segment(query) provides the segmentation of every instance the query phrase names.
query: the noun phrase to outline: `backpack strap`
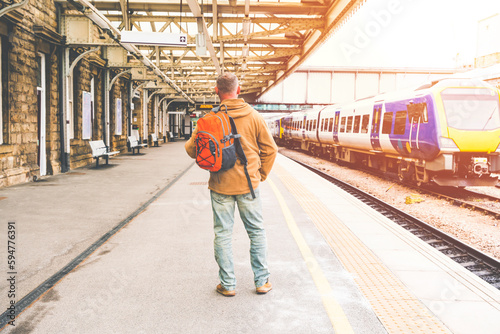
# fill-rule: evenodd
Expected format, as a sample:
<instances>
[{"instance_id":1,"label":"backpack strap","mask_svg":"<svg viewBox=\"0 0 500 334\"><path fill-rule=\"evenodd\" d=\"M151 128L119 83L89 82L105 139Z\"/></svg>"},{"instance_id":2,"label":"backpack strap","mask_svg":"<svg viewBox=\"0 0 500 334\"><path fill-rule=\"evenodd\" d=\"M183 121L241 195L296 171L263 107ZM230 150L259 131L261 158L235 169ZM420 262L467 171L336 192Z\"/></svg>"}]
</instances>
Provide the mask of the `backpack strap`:
<instances>
[{"instance_id":1,"label":"backpack strap","mask_svg":"<svg viewBox=\"0 0 500 334\"><path fill-rule=\"evenodd\" d=\"M254 200L256 197L254 191L249 174L247 169L248 161L242 147L240 140L241 135L238 134L236 126L232 117L228 116L231 124L232 130L234 137L234 143L237 155L238 155L244 166L244 170L252 197ZM226 109L227 111L227 106Z\"/></svg>"}]
</instances>

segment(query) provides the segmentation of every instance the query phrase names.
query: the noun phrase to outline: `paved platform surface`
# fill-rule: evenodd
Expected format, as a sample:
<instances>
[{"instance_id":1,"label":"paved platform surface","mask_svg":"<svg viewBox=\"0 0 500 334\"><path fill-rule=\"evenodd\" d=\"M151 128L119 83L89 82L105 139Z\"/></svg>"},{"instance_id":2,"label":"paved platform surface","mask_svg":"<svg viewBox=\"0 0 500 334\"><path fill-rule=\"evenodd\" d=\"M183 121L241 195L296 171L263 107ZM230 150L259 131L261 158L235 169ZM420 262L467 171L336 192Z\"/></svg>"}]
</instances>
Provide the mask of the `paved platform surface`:
<instances>
[{"instance_id":1,"label":"paved platform surface","mask_svg":"<svg viewBox=\"0 0 500 334\"><path fill-rule=\"evenodd\" d=\"M0 189L0 214L1 220L0 249L6 249L7 221L16 221L17 297L25 296L83 252L87 252L82 262L46 291L15 320L16 326L6 326L5 333L394 333L496 333L500 325L499 294L445 259L355 200L283 157L279 157L269 180L261 185L269 249L269 263L274 289L267 295L256 295L248 255L249 242L240 219L236 221L233 242L237 280L237 297L227 298L215 293L218 269L213 256L213 234L211 209L207 185L208 173L198 168L184 152L183 141L146 149L142 155L123 155L109 160L112 166L96 169L92 167L75 170L68 174L45 178L42 182ZM9 285L3 277L0 281L0 306L7 309ZM120 230L96 248L88 248L113 229ZM6 269L5 256L1 254L1 267Z\"/></svg>"}]
</instances>

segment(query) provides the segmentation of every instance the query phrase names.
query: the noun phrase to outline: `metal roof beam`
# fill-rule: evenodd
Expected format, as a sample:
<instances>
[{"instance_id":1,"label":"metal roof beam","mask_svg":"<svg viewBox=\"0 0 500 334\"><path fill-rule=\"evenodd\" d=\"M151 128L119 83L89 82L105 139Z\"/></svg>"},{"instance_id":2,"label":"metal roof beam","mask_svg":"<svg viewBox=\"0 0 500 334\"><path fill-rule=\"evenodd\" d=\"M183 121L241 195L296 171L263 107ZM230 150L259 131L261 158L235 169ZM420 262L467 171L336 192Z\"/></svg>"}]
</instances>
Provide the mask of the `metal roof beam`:
<instances>
[{"instance_id":1,"label":"metal roof beam","mask_svg":"<svg viewBox=\"0 0 500 334\"><path fill-rule=\"evenodd\" d=\"M319 15L324 15L328 10L329 6L308 3L264 2L251 2L249 5L249 13L254 14L283 15L300 15L304 16ZM170 2L142 1L128 1L128 9L136 12L140 11L149 12L171 12L178 13L180 8L179 3ZM227 3L217 3L217 10L219 14L224 14L245 15L245 4L237 4L233 7ZM93 5L98 9L104 11L121 11L119 2L102 0L100 1L92 1ZM204 4L203 9L203 13L212 13L212 4ZM191 9L189 5L183 5L182 12L187 12ZM68 0L58 0L54 1L63 5L67 5Z\"/></svg>"},{"instance_id":2,"label":"metal roof beam","mask_svg":"<svg viewBox=\"0 0 500 334\"><path fill-rule=\"evenodd\" d=\"M221 74L221 69L218 58L213 45L211 37L208 31L207 26L202 13L200 6L196 0L187 0L190 9L193 14L193 16L197 18L201 18L202 23L203 32L205 36L207 49L208 49L214 66L218 74Z\"/></svg>"}]
</instances>

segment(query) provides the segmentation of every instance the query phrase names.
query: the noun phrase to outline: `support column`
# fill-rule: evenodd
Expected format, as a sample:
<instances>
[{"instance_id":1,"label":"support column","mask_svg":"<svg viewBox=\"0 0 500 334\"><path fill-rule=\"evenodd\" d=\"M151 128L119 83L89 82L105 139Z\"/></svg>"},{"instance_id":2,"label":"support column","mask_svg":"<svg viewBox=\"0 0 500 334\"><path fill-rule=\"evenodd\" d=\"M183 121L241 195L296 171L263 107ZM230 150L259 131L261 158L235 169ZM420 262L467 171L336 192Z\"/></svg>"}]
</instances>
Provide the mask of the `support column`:
<instances>
[{"instance_id":1,"label":"support column","mask_svg":"<svg viewBox=\"0 0 500 334\"><path fill-rule=\"evenodd\" d=\"M104 98L105 110L105 122L104 126L105 136L105 143L109 148L110 146L110 95L111 93L109 89L110 76L109 71L111 71L107 68L103 71L105 72L104 81L105 94Z\"/></svg>"},{"instance_id":2,"label":"support column","mask_svg":"<svg viewBox=\"0 0 500 334\"><path fill-rule=\"evenodd\" d=\"M63 173L70 170L70 154L69 131L69 119L68 115L70 106L69 99L69 90L68 83L69 85L69 80L67 76L69 73L69 49L65 47L63 51L62 64L63 73L62 76L63 80L62 89L61 93L63 97L63 109L61 112L61 133L62 139L63 149L61 150L63 155L61 158L62 163L61 170Z\"/></svg>"},{"instance_id":3,"label":"support column","mask_svg":"<svg viewBox=\"0 0 500 334\"><path fill-rule=\"evenodd\" d=\"M154 132L158 137L159 129L159 115L158 106L159 108L158 101L158 95L155 95L154 100L154 105L153 103L154 109Z\"/></svg>"},{"instance_id":4,"label":"support column","mask_svg":"<svg viewBox=\"0 0 500 334\"><path fill-rule=\"evenodd\" d=\"M142 102L143 108L143 134L142 138L147 140L148 130L148 115L147 111L148 99L148 91L147 89L143 89L143 104Z\"/></svg>"},{"instance_id":5,"label":"support column","mask_svg":"<svg viewBox=\"0 0 500 334\"><path fill-rule=\"evenodd\" d=\"M128 111L127 131L127 136L130 136L132 132L131 133L132 127L132 121L133 113L132 109L133 99L133 82L131 79L128 83L129 98Z\"/></svg>"}]
</instances>

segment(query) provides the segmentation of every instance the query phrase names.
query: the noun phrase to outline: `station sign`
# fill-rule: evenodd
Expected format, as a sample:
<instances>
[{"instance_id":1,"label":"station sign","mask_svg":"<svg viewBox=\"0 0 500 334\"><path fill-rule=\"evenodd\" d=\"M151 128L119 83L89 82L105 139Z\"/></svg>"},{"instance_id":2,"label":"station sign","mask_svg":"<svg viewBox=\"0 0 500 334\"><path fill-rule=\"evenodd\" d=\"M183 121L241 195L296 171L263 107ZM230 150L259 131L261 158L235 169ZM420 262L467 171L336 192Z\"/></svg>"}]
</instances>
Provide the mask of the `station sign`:
<instances>
[{"instance_id":1,"label":"station sign","mask_svg":"<svg viewBox=\"0 0 500 334\"><path fill-rule=\"evenodd\" d=\"M196 110L209 110L213 109L216 105L210 104L196 104Z\"/></svg>"},{"instance_id":2,"label":"station sign","mask_svg":"<svg viewBox=\"0 0 500 334\"><path fill-rule=\"evenodd\" d=\"M187 35L183 33L176 33L154 32L132 31L121 31L121 43L128 43L136 45L148 45L171 46L187 46Z\"/></svg>"}]
</instances>

